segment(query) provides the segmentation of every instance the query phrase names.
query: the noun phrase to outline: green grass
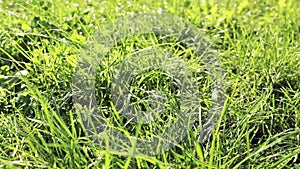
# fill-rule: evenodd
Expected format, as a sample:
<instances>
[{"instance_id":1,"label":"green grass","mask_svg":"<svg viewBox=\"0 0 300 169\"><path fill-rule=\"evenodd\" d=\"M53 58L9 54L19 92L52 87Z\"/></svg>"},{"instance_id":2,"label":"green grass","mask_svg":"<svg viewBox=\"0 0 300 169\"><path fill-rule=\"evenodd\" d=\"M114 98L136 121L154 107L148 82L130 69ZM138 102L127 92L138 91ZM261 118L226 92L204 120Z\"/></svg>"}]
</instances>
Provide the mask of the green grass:
<instances>
[{"instance_id":1,"label":"green grass","mask_svg":"<svg viewBox=\"0 0 300 169\"><path fill-rule=\"evenodd\" d=\"M7 168L300 168L300 24L300 3L296 0L259 0L255 1L245 0L212 0L202 1L198 0L134 1L79 1L74 2L48 1L24 1L18 0L14 2L0 1L0 168ZM92 141L79 118L72 100L74 94L72 80L78 62L77 59L90 37L102 27L118 18L141 12L159 13L160 11L180 17L197 26L216 50L225 74L226 102L211 138L202 144L198 141L199 129L193 127L185 139L169 150L155 156L141 155L134 157L105 149ZM96 85L99 108L110 118L109 122L128 134L151 138L155 133L154 129L163 130L166 118L176 120L176 115L172 113L148 125L128 125L115 109L111 100L110 85L113 68L117 68L119 63L131 53L159 44L164 44L159 47L168 50L184 61L199 80L197 84L203 104L209 108L210 87L212 82L196 70L204 68L200 58L194 57L189 49L176 45L172 38L162 42L154 35L127 38L111 50L107 58L107 64L99 68ZM158 71L153 70L137 76L131 87L137 97L135 101L147 96L143 91L157 85L166 92L170 102L166 107L166 115L176 103L176 84ZM141 107L144 102L140 101L135 107Z\"/></svg>"}]
</instances>

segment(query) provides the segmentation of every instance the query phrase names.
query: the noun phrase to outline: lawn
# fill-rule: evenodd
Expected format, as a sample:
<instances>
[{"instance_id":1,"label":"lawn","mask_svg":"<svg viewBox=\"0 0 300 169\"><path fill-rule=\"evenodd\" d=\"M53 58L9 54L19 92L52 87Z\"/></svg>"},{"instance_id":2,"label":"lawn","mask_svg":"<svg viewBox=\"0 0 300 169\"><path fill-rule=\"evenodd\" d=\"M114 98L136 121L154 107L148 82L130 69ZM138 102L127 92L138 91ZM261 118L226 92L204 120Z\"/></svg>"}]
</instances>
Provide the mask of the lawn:
<instances>
[{"instance_id":1,"label":"lawn","mask_svg":"<svg viewBox=\"0 0 300 169\"><path fill-rule=\"evenodd\" d=\"M111 0L57 1L18 0L12 1L0 0L0 168L210 168L256 168L300 168L300 0L167 0L161 1L147 0Z\"/></svg>"}]
</instances>

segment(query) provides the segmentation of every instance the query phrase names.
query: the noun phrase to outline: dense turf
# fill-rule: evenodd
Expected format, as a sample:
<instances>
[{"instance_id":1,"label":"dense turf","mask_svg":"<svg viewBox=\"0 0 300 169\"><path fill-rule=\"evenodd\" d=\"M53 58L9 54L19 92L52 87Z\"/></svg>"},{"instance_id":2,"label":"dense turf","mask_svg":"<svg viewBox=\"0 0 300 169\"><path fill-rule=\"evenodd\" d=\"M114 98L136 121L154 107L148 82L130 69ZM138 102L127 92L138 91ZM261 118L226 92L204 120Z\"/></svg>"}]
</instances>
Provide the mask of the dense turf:
<instances>
[{"instance_id":1,"label":"dense turf","mask_svg":"<svg viewBox=\"0 0 300 169\"><path fill-rule=\"evenodd\" d=\"M11 168L90 168L291 168L300 168L300 29L300 2L296 0L258 0L254 1L248 0L176 0L156 1L152 0L128 1L119 0L109 1L79 1L74 2L48 1L22 1L10 2L0 1L0 168ZM226 102L219 121L210 140L200 144L198 140L199 130L193 129L186 138L172 149L155 156L139 156L135 158L106 150L94 143L87 135L75 111L73 103L72 76L77 64L77 59L89 37L106 24L120 17L142 12L167 13L181 17L197 26L202 33L209 39L219 58L225 74ZM153 128L164 129L163 118L158 119L156 123L146 126L125 125L118 115L110 101L110 66L99 68L97 79L98 103L100 108L113 119L119 119L113 122L128 133L142 137L151 137ZM197 70L201 67L201 60L190 56L189 50L175 45L171 38L168 43L157 40L160 38L151 35L147 38L135 37L126 40L110 52L115 65L129 53L152 46L153 42L167 44L169 49L186 62L189 67L200 79L203 74L197 74ZM174 100L177 91L171 80L155 71L151 71L142 76L138 76L131 87L138 97L146 97L142 89L150 89L156 84L160 84L168 95L169 100ZM209 96L209 82L200 80L197 84L203 96ZM171 113L169 119L177 116ZM166 107L172 109L170 102ZM147 136L144 132L150 131Z\"/></svg>"}]
</instances>

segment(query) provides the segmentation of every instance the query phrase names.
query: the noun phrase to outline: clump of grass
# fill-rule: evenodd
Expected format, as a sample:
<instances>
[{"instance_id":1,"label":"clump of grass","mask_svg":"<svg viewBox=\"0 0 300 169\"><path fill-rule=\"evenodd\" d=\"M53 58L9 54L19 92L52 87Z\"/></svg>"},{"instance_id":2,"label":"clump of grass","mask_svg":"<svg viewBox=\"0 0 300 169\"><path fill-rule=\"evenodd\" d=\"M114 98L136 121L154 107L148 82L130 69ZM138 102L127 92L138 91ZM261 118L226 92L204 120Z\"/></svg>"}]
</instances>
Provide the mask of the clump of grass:
<instances>
[{"instance_id":1,"label":"clump of grass","mask_svg":"<svg viewBox=\"0 0 300 169\"><path fill-rule=\"evenodd\" d=\"M172 0L168 1L116 1L40 2L36 1L20 2L0 2L0 84L0 167L11 168L169 168L299 168L299 148L300 90L299 31L300 19L294 14L299 12L300 3L296 1L253 1L244 0L208 2ZM88 135L75 112L72 100L72 75L76 67L77 59L88 38L102 26L119 17L140 12L159 12L161 11L180 16L194 24L212 40L212 45L217 51L226 75L227 99L219 121L210 140L204 143L198 143L198 128L192 129L184 140L176 144L174 148L155 156L139 156L135 158L116 152L107 151L93 141ZM99 69L97 95L99 97L98 104L112 116L118 115L112 109L109 99L111 99L109 82L110 74ZM132 37L126 43L115 46L115 57L120 64L122 58L117 58L133 51L126 51L126 47L136 45L133 49L142 49L150 45L150 41L137 36L138 42ZM194 70L202 65L198 62L192 63L199 58L190 58L190 52L170 42L166 48L177 54ZM145 94L140 90L143 86L151 88L150 81L158 82L155 77L169 81L155 70L144 73L152 77L141 83L136 79L132 86L137 95L144 98ZM118 124L128 133L137 126L132 125L127 128L119 120ZM199 87L199 91L209 97L210 89ZM199 78L198 87L206 84L205 80ZM138 131L147 131L150 129L146 127ZM194 74L202 78L202 73ZM153 125L162 126L163 124L154 123Z\"/></svg>"}]
</instances>

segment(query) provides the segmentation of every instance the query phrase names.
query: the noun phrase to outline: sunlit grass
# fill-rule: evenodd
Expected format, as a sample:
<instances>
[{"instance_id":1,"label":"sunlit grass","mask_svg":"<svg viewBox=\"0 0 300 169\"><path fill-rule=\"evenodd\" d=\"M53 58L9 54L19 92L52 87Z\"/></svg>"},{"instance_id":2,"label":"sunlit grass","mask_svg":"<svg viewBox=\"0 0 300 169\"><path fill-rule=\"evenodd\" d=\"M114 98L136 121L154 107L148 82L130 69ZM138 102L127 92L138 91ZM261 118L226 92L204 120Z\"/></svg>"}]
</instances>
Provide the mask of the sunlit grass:
<instances>
[{"instance_id":1,"label":"sunlit grass","mask_svg":"<svg viewBox=\"0 0 300 169\"><path fill-rule=\"evenodd\" d=\"M82 1L74 2L48 1L18 1L14 2L0 1L0 168L159 168L300 168L300 128L300 42L299 38L300 26L300 5L298 1L237 0L203 1L193 0L187 1L170 0L166 1ZM92 35L107 23L123 16L134 14L139 12L156 13L164 12L181 17L194 24L207 36L221 61L225 75L226 102L211 138L203 143L199 142L199 128L195 126L189 133L186 138L171 149L156 156L140 155L134 158L119 152L108 151L94 142L88 135L75 110L73 103L72 76L76 68L78 56ZM112 105L110 92L111 69L117 66L130 53L144 49L154 44L166 44L162 48L175 53L174 57L179 57L184 61L199 79L197 84L204 99L210 97L209 80L202 79L204 75L196 71L203 68L199 58L190 57L191 51L175 45L174 41L162 42L156 36L149 38L133 37L110 51L114 67L101 67L97 75L97 92L99 106L121 130L130 134L151 137L155 127L163 130L163 117L151 125L142 126L134 125L125 126L126 121L122 121ZM171 99L175 98L176 90L171 91L170 79L153 70L137 77L131 90L139 97L146 97L142 89L149 89L160 80L162 86ZM145 81L141 81L144 77L150 77ZM135 106L141 107L141 103Z\"/></svg>"}]
</instances>

